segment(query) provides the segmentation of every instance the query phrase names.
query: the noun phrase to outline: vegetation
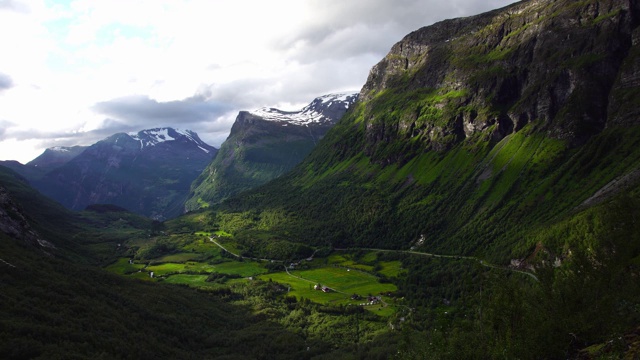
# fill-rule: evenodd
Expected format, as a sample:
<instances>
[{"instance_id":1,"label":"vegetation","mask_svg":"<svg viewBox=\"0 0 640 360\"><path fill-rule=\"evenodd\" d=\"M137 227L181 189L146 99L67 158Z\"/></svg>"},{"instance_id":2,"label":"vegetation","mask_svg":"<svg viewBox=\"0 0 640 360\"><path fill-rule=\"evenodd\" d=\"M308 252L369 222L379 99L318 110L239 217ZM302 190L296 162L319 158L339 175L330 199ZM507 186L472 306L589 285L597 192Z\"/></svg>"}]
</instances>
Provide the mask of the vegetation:
<instances>
[{"instance_id":1,"label":"vegetation","mask_svg":"<svg viewBox=\"0 0 640 360\"><path fill-rule=\"evenodd\" d=\"M60 248L47 256L40 247L0 235L0 325L0 358L104 357L233 358L298 358L498 359L637 358L640 353L637 331L640 320L640 126L621 122L633 105L615 106L617 101L634 102L638 91L614 85L617 68L634 69L622 59L631 44L628 34L605 42L608 29L628 30L613 2L600 14L592 1L540 3L533 12L471 18L472 25L458 27L464 36L435 44L428 54L410 56L412 65L431 60L433 64L406 70L388 65L405 59L398 53L386 60L391 76L384 85L372 83L367 94L327 135L305 161L277 181L164 223L149 221L112 206L97 206L75 214L40 196L14 173L0 169L0 180L22 209L12 209L9 218L23 211L32 227ZM554 37L580 14L573 47ZM515 60L542 57L543 78L526 78L536 71ZM537 27L545 29L535 46L538 52L530 52L530 36ZM268 161L257 152L246 152L253 161ZM638 48L627 52L635 62ZM593 89L613 89L610 95Z\"/></svg>"}]
</instances>

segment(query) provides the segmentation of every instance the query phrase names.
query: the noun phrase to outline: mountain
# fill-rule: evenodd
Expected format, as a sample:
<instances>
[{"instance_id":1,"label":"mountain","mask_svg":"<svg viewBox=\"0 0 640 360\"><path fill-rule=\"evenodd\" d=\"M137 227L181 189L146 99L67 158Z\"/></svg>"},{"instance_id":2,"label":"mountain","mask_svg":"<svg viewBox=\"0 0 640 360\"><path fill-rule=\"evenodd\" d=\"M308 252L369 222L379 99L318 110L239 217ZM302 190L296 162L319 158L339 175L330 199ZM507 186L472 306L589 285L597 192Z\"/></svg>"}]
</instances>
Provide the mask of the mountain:
<instances>
[{"instance_id":1,"label":"mountain","mask_svg":"<svg viewBox=\"0 0 640 360\"><path fill-rule=\"evenodd\" d=\"M10 168L31 181L34 181L41 178L46 173L58 167L63 165L83 152L86 146L78 146L66 147L60 146L58 147L48 148L39 156L26 164L22 164L17 161L0 161L0 165Z\"/></svg>"},{"instance_id":2,"label":"mountain","mask_svg":"<svg viewBox=\"0 0 640 360\"><path fill-rule=\"evenodd\" d=\"M605 1L524 1L502 9L467 18L448 20L415 31L393 46L389 54L372 69L357 101L294 172L227 204L232 211L250 208L289 209L298 223L314 226L289 236L320 244L329 241L336 246L364 246L405 247L425 235L423 249L463 254L485 254L501 261L524 254L533 244L521 238L531 229L566 216L607 186L620 190L636 185L638 118L640 63L638 4L625 1Z\"/></svg>"},{"instance_id":3,"label":"mountain","mask_svg":"<svg viewBox=\"0 0 640 360\"><path fill-rule=\"evenodd\" d=\"M119 133L111 136L90 146L66 163L48 172L33 182L34 186L43 193L70 209L81 210L91 204L110 203L140 214L158 219L170 218L180 214L191 184L216 154L217 150L200 140L197 134L188 130L177 130L170 128L159 128L140 131L136 133Z\"/></svg>"},{"instance_id":4,"label":"mountain","mask_svg":"<svg viewBox=\"0 0 640 360\"><path fill-rule=\"evenodd\" d=\"M88 147L84 146L74 146L70 147L58 146L59 147L48 148L39 156L26 164L28 166L36 167L45 172L49 171L57 167L65 164L83 152Z\"/></svg>"},{"instance_id":5,"label":"mountain","mask_svg":"<svg viewBox=\"0 0 640 360\"><path fill-rule=\"evenodd\" d=\"M284 111L273 108L264 108L253 111L242 111L238 114L229 136L221 146L219 153L213 161L197 179L192 186L190 197L185 206L187 211L205 207L241 192L261 185L287 172L304 159L326 133L344 114L357 98L357 94L331 94L316 98L308 105L298 111Z\"/></svg>"}]
</instances>

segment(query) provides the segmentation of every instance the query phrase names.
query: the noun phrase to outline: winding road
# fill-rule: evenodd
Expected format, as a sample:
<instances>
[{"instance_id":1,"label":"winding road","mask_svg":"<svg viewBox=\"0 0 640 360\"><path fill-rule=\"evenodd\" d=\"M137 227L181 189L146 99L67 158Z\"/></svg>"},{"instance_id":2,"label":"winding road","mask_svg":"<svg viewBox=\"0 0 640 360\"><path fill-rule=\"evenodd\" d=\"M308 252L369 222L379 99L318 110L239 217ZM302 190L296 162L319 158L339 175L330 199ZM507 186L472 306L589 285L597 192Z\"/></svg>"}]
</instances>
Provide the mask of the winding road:
<instances>
[{"instance_id":1,"label":"winding road","mask_svg":"<svg viewBox=\"0 0 640 360\"><path fill-rule=\"evenodd\" d=\"M373 251L386 252L408 254L431 257L438 258L460 259L465 260L470 260L478 262L483 266L490 268L498 269L508 271L519 273L526 275L537 281L540 281L533 273L525 271L510 268L489 263L481 259L474 257L466 256L450 255L446 255L429 253L413 251L399 250L380 249L372 248L354 248L344 249L334 248L335 251L353 251L362 250Z\"/></svg>"},{"instance_id":2,"label":"winding road","mask_svg":"<svg viewBox=\"0 0 640 360\"><path fill-rule=\"evenodd\" d=\"M371 248L347 248L349 249L334 248L333 251L357 251L361 250L383 252L406 254L439 258L458 259L475 261L485 267L508 271L526 275L538 282L539 280L536 275L530 272L510 268L489 263L484 260L475 257L455 255L447 255L430 253L407 250L395 250ZM222 249L235 257L246 259L267 261L272 262L282 262L281 260L263 259L246 257L233 253L229 251L210 236L210 241L214 243ZM285 267L286 272L291 276L313 283L313 281L301 278L294 275L290 274L286 266ZM337 292L341 292L334 289L330 289Z\"/></svg>"}]
</instances>

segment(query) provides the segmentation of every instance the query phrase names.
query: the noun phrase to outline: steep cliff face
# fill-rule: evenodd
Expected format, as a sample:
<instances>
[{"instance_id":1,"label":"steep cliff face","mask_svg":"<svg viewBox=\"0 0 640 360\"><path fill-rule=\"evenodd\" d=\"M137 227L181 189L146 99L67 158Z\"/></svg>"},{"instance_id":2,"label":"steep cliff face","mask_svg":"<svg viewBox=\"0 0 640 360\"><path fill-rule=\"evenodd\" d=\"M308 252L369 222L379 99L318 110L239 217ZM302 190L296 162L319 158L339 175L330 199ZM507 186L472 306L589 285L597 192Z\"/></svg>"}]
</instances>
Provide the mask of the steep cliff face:
<instances>
[{"instance_id":1,"label":"steep cliff face","mask_svg":"<svg viewBox=\"0 0 640 360\"><path fill-rule=\"evenodd\" d=\"M48 243L43 241L37 232L29 224L22 210L12 198L6 189L2 186L0 186L0 230L11 237L16 239L27 245L34 247L40 247L42 242L43 245Z\"/></svg>"},{"instance_id":2,"label":"steep cliff face","mask_svg":"<svg viewBox=\"0 0 640 360\"><path fill-rule=\"evenodd\" d=\"M331 94L319 97L299 111L284 111L273 108L264 108L252 111L240 111L231 129L229 136L222 145L217 156L192 185L192 194L184 207L187 212L219 202L238 193L261 185L287 172L304 159L326 133L344 115L347 110L357 99L357 94Z\"/></svg>"},{"instance_id":3,"label":"steep cliff face","mask_svg":"<svg viewBox=\"0 0 640 360\"><path fill-rule=\"evenodd\" d=\"M362 119L366 125L368 153L378 161L385 161L383 148L390 139L411 140L417 149L445 150L462 141L475 138L490 139L496 142L533 122L537 131L558 140L567 141L573 146L581 144L604 129L609 122L635 122L626 104L632 103L629 88L634 83L638 65L637 55L632 47L637 36L638 6L635 2L626 0L590 1L552 1L530 0L474 17L444 21L411 33L393 47L388 55L373 68L360 96L364 104ZM626 92L627 97L619 102L611 97L613 84L615 91ZM616 112L610 120L610 111Z\"/></svg>"}]
</instances>

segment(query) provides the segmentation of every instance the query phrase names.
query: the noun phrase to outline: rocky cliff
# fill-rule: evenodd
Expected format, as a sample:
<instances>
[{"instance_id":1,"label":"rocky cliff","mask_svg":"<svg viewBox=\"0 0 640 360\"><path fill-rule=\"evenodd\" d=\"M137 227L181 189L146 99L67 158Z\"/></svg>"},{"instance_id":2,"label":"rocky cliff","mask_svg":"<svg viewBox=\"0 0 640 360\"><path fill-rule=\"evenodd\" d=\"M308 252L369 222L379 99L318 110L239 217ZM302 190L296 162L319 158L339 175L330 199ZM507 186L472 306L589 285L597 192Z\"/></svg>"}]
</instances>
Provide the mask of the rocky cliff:
<instances>
[{"instance_id":1,"label":"rocky cliff","mask_svg":"<svg viewBox=\"0 0 640 360\"><path fill-rule=\"evenodd\" d=\"M537 131L558 140L567 141L573 146L583 144L611 123L637 123L637 105L638 94L630 89L637 86L638 54L633 45L637 40L638 2L624 0L590 1L554 1L528 0L504 8L469 18L447 20L411 33L393 47L388 55L373 68L360 96L366 105L362 117L367 126L367 150L377 161L394 160L384 159L382 139L412 139L417 149L443 151L460 142L475 138L489 138L496 142L533 122ZM375 110L383 107L388 108L385 114Z\"/></svg>"}]
</instances>

